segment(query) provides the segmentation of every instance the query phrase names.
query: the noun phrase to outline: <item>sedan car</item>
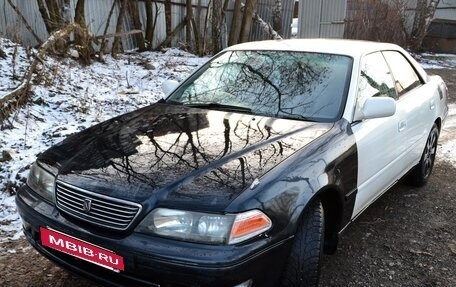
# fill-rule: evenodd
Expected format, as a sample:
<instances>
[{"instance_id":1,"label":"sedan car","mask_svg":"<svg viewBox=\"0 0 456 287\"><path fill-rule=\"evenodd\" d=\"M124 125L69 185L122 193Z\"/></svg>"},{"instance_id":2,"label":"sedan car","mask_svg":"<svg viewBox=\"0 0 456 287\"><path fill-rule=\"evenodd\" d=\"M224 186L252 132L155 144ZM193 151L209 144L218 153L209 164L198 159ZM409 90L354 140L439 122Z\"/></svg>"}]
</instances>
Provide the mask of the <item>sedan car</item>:
<instances>
[{"instance_id":1,"label":"sedan car","mask_svg":"<svg viewBox=\"0 0 456 287\"><path fill-rule=\"evenodd\" d=\"M414 185L423 186L430 177L436 153L437 140L447 113L447 88L440 77L428 75L407 52L396 45L348 40L309 40L297 39L246 43L225 49L180 84L170 81L163 85L169 96L157 103L101 123L68 138L39 155L32 167L26 184L17 192L16 201L27 239L43 255L71 271L108 286L215 286L219 287L318 286L321 253L334 253L339 235L357 216L401 178Z\"/></svg>"}]
</instances>

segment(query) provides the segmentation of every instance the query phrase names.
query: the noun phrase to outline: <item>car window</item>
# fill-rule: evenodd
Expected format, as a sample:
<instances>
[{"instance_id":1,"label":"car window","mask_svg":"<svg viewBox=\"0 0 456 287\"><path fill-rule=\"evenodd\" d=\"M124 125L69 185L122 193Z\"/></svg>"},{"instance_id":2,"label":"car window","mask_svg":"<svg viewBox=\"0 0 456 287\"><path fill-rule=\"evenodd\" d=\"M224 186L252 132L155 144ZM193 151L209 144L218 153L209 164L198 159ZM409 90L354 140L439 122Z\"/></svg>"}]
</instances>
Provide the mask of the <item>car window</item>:
<instances>
[{"instance_id":1,"label":"car window","mask_svg":"<svg viewBox=\"0 0 456 287\"><path fill-rule=\"evenodd\" d=\"M211 108L218 106L235 106L250 110L252 114L276 117L320 121L333 121L340 118L345 102L352 64L352 57L328 54L285 51L227 51L210 62L180 88L167 100L188 105L211 104Z\"/></svg>"},{"instance_id":2,"label":"car window","mask_svg":"<svg viewBox=\"0 0 456 287\"><path fill-rule=\"evenodd\" d=\"M379 51L375 53L369 54L363 57L361 64L360 78L358 84L358 107L362 107L365 101L370 97L384 96L388 97L397 98L397 94L394 85L390 70L383 56Z\"/></svg>"},{"instance_id":3,"label":"car window","mask_svg":"<svg viewBox=\"0 0 456 287\"><path fill-rule=\"evenodd\" d=\"M403 55L396 51L384 51L383 54L385 57L388 64L391 69L393 76L395 80L395 85L399 95L402 95L420 85L421 85L420 79L416 72L407 60Z\"/></svg>"}]
</instances>

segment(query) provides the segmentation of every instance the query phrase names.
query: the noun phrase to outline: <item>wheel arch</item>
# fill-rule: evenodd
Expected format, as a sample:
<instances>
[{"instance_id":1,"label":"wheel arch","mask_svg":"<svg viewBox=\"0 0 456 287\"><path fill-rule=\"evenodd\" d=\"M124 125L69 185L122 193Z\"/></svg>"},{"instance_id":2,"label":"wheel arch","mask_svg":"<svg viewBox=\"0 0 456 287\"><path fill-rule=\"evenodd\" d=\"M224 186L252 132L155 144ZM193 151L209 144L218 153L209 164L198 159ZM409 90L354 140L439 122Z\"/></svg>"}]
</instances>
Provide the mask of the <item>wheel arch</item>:
<instances>
[{"instance_id":1,"label":"wheel arch","mask_svg":"<svg viewBox=\"0 0 456 287\"><path fill-rule=\"evenodd\" d=\"M311 206L312 202L316 200L320 200L322 204L324 213L325 227L324 249L324 253L329 254L335 253L338 244L339 232L342 226L344 210L342 193L337 186L330 185L322 188L311 198L307 202L304 207L301 211L298 221L295 228L297 227L302 218L305 213L306 209Z\"/></svg>"},{"instance_id":2,"label":"wheel arch","mask_svg":"<svg viewBox=\"0 0 456 287\"><path fill-rule=\"evenodd\" d=\"M327 254L332 254L336 251L338 243L338 235L341 228L343 217L343 203L342 199L340 195L341 194L337 187L333 186L330 186L325 188L319 192L318 196L322 203L325 219L325 231L324 252Z\"/></svg>"},{"instance_id":3,"label":"wheel arch","mask_svg":"<svg viewBox=\"0 0 456 287\"><path fill-rule=\"evenodd\" d=\"M435 121L434 123L436 124L439 131L440 133L442 125L442 121L440 117L438 117Z\"/></svg>"}]
</instances>

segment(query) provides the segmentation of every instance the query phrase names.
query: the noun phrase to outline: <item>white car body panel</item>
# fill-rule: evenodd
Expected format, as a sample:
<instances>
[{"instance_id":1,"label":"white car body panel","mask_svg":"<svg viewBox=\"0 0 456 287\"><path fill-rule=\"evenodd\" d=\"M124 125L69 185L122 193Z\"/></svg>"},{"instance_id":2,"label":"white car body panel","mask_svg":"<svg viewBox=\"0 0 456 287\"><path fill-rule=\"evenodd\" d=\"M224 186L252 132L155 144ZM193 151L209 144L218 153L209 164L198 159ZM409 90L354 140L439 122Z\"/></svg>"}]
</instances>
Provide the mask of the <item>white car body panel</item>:
<instances>
[{"instance_id":1,"label":"white car body panel","mask_svg":"<svg viewBox=\"0 0 456 287\"><path fill-rule=\"evenodd\" d=\"M418 164L430 131L434 123L438 121L442 125L448 112L446 93L441 100L438 90L443 82L440 77L428 76L422 67L402 48L393 44L364 41L351 41L336 39L294 39L282 41L265 41L239 44L225 50L285 50L336 54L350 56L353 60L352 74L344 111L342 117L352 123L352 129L356 139L358 158L358 188L352 218L353 219L393 185L413 167ZM358 84L361 67L360 62L365 55L381 51L396 51L403 55L412 66L423 84L396 99L396 112L393 116L375 119L365 119L358 122L359 112L356 107Z\"/></svg>"}]
</instances>

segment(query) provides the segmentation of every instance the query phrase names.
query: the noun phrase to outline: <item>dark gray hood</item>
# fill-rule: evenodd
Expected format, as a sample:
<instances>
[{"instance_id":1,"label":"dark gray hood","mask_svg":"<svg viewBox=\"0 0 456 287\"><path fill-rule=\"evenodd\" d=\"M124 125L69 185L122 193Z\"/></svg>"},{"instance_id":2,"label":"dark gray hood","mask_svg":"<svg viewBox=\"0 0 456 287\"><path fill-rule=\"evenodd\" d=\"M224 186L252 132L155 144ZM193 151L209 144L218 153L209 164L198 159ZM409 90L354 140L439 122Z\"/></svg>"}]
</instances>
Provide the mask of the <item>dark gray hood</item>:
<instances>
[{"instance_id":1,"label":"dark gray hood","mask_svg":"<svg viewBox=\"0 0 456 287\"><path fill-rule=\"evenodd\" d=\"M219 208L227 205L241 192L250 186L255 179L260 177L295 152L329 130L332 124L306 122L208 110L161 104L155 104L150 106L103 123L68 138L61 143L48 150L39 157L40 161L53 167L60 180L94 192L140 202L153 197L159 202L168 202L209 206Z\"/></svg>"}]
</instances>

